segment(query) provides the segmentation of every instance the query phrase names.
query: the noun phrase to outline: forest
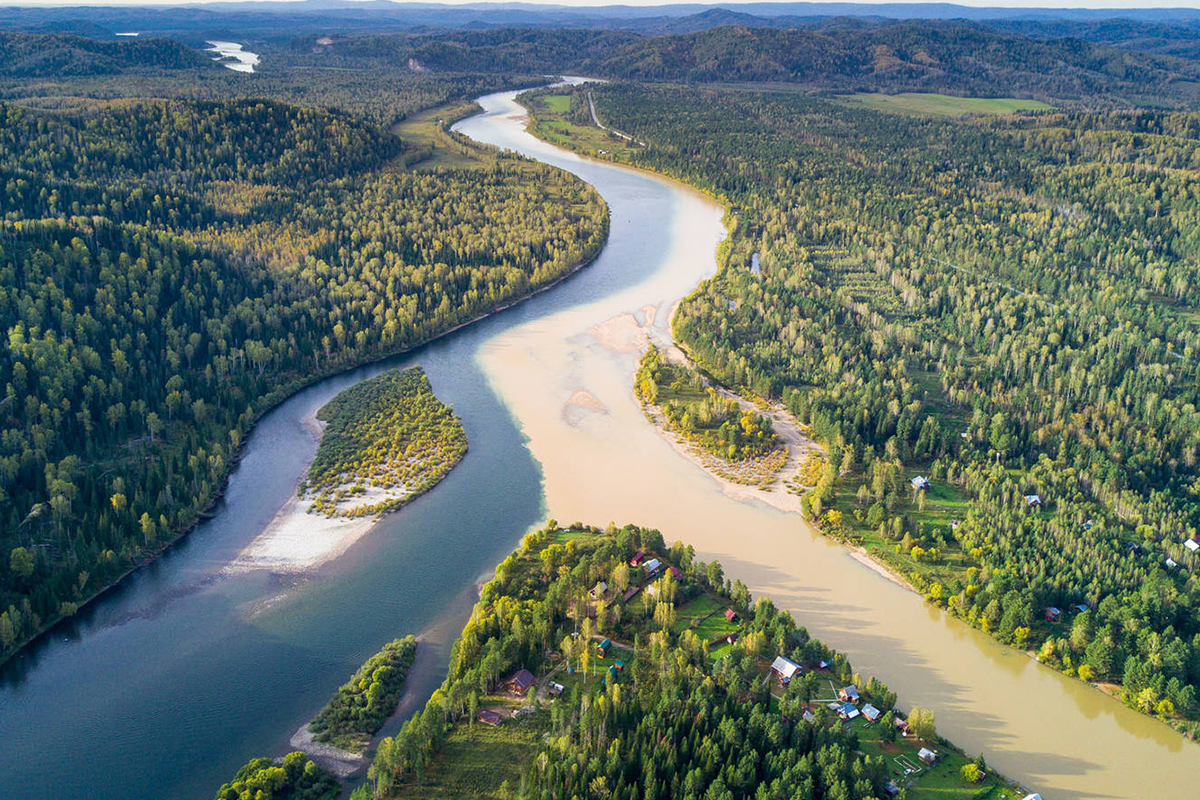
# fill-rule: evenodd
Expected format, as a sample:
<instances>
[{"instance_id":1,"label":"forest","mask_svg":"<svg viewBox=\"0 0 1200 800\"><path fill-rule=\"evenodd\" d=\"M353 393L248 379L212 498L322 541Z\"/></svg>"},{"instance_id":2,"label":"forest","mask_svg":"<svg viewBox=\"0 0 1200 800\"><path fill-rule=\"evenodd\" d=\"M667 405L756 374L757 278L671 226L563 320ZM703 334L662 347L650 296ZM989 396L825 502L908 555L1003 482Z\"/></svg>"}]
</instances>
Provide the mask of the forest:
<instances>
[{"instance_id":1,"label":"forest","mask_svg":"<svg viewBox=\"0 0 1200 800\"><path fill-rule=\"evenodd\" d=\"M8 657L27 640L166 547L212 504L257 417L297 388L318 377L405 350L530 294L590 260L607 237L607 207L587 185L556 169L455 142L472 155L453 168L407 169L405 143L393 133L349 112L261 99L165 99L93 100L77 97L52 109L0 102L0 156L5 214L0 229L0 327L7 337L0 360L0 658ZM445 82L407 97L408 109L430 97L444 98L457 83Z\"/></svg>"},{"instance_id":2,"label":"forest","mask_svg":"<svg viewBox=\"0 0 1200 800\"><path fill-rule=\"evenodd\" d=\"M419 366L400 371L392 370L346 389L317 412L316 418L326 423L317 453L297 492L310 503L309 512L331 516L359 516L381 514L406 504L437 484L466 454L468 445L464 429L452 410L435 396L427 376Z\"/></svg>"},{"instance_id":3,"label":"forest","mask_svg":"<svg viewBox=\"0 0 1200 800\"><path fill-rule=\"evenodd\" d=\"M447 679L397 735L381 741L369 773L370 783L355 790L354 799L423 797L556 798L832 798L851 800L887 797L891 786L911 800L950 796L1020 797L1001 777L981 775L982 758L970 759L937 735L933 710L898 711L895 694L879 681L856 674L843 655L830 651L766 598L753 599L740 580L729 581L718 562L700 562L681 541L667 548L659 532L630 525L602 531L577 524L561 529L553 520L499 565L452 651ZM938 749L938 763L911 776L897 766L924 745ZM862 709L874 718L848 714L833 687L856 687ZM768 669L779 655L799 669L784 682ZM529 671L528 689L512 685L521 668Z\"/></svg>"},{"instance_id":4,"label":"forest","mask_svg":"<svg viewBox=\"0 0 1200 800\"><path fill-rule=\"evenodd\" d=\"M417 642L412 635L390 642L377 653L369 658L337 692L309 725L315 741L327 743L347 751L360 752L394 710L404 687L407 675L416 656Z\"/></svg>"},{"instance_id":5,"label":"forest","mask_svg":"<svg viewBox=\"0 0 1200 800\"><path fill-rule=\"evenodd\" d=\"M1197 304L1200 204L1193 177L1200 160L1200 115L1159 111L1060 111L946 118L883 113L835 101L760 92L623 85L593 90L604 121L649 142L627 156L634 164L668 173L715 195L728 206L732 239L721 249L722 270L680 305L674 333L707 373L747 394L781 400L824 441L830 453L809 503L812 518L830 534L870 542L935 603L981 629L1087 682L1113 685L1126 702L1195 735L1200 664L1197 447L1200 443ZM920 476L934 489L914 488Z\"/></svg>"}]
</instances>

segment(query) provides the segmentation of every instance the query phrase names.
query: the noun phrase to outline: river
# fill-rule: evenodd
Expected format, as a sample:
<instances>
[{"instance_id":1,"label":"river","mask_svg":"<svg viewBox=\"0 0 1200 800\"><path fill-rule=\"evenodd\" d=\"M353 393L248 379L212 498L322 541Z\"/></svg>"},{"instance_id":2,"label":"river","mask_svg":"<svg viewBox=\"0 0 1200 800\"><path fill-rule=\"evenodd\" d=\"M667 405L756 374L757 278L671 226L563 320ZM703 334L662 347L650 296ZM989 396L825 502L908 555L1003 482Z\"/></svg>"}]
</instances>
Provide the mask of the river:
<instances>
[{"instance_id":1,"label":"river","mask_svg":"<svg viewBox=\"0 0 1200 800\"><path fill-rule=\"evenodd\" d=\"M455 126L465 134L565 168L595 185L611 207L610 241L596 262L556 288L405 356L336 376L302 391L265 416L253 433L217 513L163 558L139 572L12 663L0 678L0 798L207 798L250 757L283 753L288 739L367 656L396 635L424 631L428 637L405 703L428 695L439 681L450 641L469 613L474 585L539 521L639 522L695 544L702 558L720 558L727 572L790 609L814 634L849 654L858 669L884 678L901 695L901 704L933 706L942 732L1048 798L1192 797L1197 751L1177 734L973 631L854 561L845 550L818 537L797 517L726 498L708 475L681 458L647 423L631 396L636 352L646 336L666 341L669 308L715 268L714 249L722 235L719 207L698 194L650 175L579 158L528 136L511 92L481 98L485 112ZM344 388L389 367L422 364L436 391L462 417L470 442L470 453L436 489L382 522L338 559L303 579L223 570L264 529L292 492L314 449L301 421Z\"/></svg>"}]
</instances>

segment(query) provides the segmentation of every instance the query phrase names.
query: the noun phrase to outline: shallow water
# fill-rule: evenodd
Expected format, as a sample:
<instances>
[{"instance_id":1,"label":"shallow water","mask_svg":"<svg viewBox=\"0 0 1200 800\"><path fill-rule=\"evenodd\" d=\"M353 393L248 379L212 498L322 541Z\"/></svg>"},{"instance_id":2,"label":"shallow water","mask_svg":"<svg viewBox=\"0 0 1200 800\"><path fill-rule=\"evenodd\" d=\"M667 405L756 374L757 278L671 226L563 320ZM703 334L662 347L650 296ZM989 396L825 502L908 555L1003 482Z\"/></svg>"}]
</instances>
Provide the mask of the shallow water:
<instances>
[{"instance_id":1,"label":"shallow water","mask_svg":"<svg viewBox=\"0 0 1200 800\"><path fill-rule=\"evenodd\" d=\"M632 372L643 335L664 339L670 306L715 269L713 252L722 234L719 209L707 199L656 177L585 160L543 144L523 132L520 111L509 93L482 98L487 113L458 124L463 133L557 164L594 183L611 206L611 241L596 262L557 288L408 355L337 376L304 390L265 416L251 436L222 506L185 541L13 662L0 677L0 798L207 798L250 757L284 753L288 739L367 656L393 637L426 630L430 637L402 705L408 714L441 682L450 642L469 614L472 586L549 513L562 521L641 522L688 541L757 591L766 591L818 636L847 653L864 673L876 673L900 692L902 703L935 707L941 732L1051 799L1192 797L1198 750L1165 727L1046 669L949 618L851 559L845 550L814 535L799 518L726 498L708 475L679 457L643 418L632 397ZM463 418L471 451L437 488L384 521L339 559L306 580L258 574L221 576L222 569L267 525L292 492L314 449L301 421L343 388L390 367L422 363L437 393Z\"/></svg>"}]
</instances>

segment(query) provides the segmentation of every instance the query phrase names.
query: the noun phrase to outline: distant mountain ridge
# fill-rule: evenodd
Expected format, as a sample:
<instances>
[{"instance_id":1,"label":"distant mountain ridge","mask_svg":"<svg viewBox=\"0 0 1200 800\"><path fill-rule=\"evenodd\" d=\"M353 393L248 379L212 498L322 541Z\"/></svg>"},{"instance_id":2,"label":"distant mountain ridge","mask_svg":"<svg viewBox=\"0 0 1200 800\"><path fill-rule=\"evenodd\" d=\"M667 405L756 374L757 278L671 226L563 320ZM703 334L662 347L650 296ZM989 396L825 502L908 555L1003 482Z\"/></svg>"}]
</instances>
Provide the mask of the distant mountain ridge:
<instances>
[{"instance_id":1,"label":"distant mountain ridge","mask_svg":"<svg viewBox=\"0 0 1200 800\"><path fill-rule=\"evenodd\" d=\"M891 3L769 2L640 6L603 5L582 7L525 3L475 3L459 5L336 0L303 0L285 3L249 2L222 2L191 5L104 6L35 8L24 6L0 7L0 28L69 30L83 22L111 31L182 34L231 28L247 35L279 35L322 28L329 32L378 32L427 28L534 27L623 29L649 34L679 33L732 24L750 27L789 27L812 24L833 17L880 20L949 19L992 23L1034 20L1085 23L1122 18L1143 24L1200 25L1200 9L1053 9L978 7L941 3Z\"/></svg>"},{"instance_id":2,"label":"distant mountain ridge","mask_svg":"<svg viewBox=\"0 0 1200 800\"><path fill-rule=\"evenodd\" d=\"M343 65L339 58L407 60L434 71L475 71L554 72L633 80L696 83L731 82L787 83L818 91L944 91L989 96L1024 96L1042 99L1106 99L1122 103L1136 101L1179 106L1200 104L1200 62L1130 51L1076 39L1041 40L1001 32L976 24L933 21L916 21L858 26L852 21L826 29L725 26L684 34L647 37L624 31L505 29L334 37L330 45L317 45L316 36L302 37L292 47L311 56L311 64Z\"/></svg>"}]
</instances>

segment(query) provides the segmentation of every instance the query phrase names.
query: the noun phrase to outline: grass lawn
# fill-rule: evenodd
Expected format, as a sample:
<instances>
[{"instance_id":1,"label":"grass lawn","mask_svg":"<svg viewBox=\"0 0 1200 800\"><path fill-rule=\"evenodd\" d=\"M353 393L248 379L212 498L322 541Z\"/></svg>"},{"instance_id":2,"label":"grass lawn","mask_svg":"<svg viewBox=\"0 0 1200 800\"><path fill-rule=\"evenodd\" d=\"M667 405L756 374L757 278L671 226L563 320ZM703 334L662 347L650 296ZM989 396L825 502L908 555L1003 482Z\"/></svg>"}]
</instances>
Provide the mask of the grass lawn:
<instances>
[{"instance_id":1,"label":"grass lawn","mask_svg":"<svg viewBox=\"0 0 1200 800\"><path fill-rule=\"evenodd\" d=\"M684 604L676 607L676 621L671 631L677 634L701 620L719 611L723 611L724 607L713 597L707 594L701 594Z\"/></svg>"},{"instance_id":2,"label":"grass lawn","mask_svg":"<svg viewBox=\"0 0 1200 800\"><path fill-rule=\"evenodd\" d=\"M982 115L1001 115L1024 111L1048 110L1055 107L1039 101L1015 98L972 98L926 93L905 93L890 95L875 93L860 93L841 97L843 101L886 112L919 115L947 116Z\"/></svg>"},{"instance_id":3,"label":"grass lawn","mask_svg":"<svg viewBox=\"0 0 1200 800\"><path fill-rule=\"evenodd\" d=\"M441 751L429 767L421 785L409 784L391 796L397 798L420 798L424 800L470 798L504 798L500 788L505 781L515 790L519 785L523 769L535 753L550 722L549 711L544 710L521 720L506 719L496 728L477 723L473 725L460 724L455 727Z\"/></svg>"},{"instance_id":4,"label":"grass lawn","mask_svg":"<svg viewBox=\"0 0 1200 800\"><path fill-rule=\"evenodd\" d=\"M408 151L428 153L418 161L410 162L413 169L424 170L445 167L466 167L484 165L483 159L469 155L450 145L452 141L445 132L440 121L455 120L473 113L476 109L475 103L461 101L432 108L412 115L396 125L393 130L405 144Z\"/></svg>"},{"instance_id":5,"label":"grass lawn","mask_svg":"<svg viewBox=\"0 0 1200 800\"><path fill-rule=\"evenodd\" d=\"M565 530L559 531L555 534L554 543L564 545L573 540L589 537L593 535L589 531L581 530Z\"/></svg>"},{"instance_id":6,"label":"grass lawn","mask_svg":"<svg viewBox=\"0 0 1200 800\"><path fill-rule=\"evenodd\" d=\"M541 97L542 104L552 112L556 114L568 114L570 110L570 95L562 94L556 95L545 95Z\"/></svg>"},{"instance_id":7,"label":"grass lawn","mask_svg":"<svg viewBox=\"0 0 1200 800\"><path fill-rule=\"evenodd\" d=\"M892 779L902 788L912 780L913 784L907 791L908 800L985 800L1013 800L1021 797L1017 790L990 776L976 784L968 784L961 776L961 768L971 761L964 755L944 745L932 746L940 755L939 761L930 768L920 762L916 754L924 744L912 738L897 737L895 744L884 744L880 739L880 727L878 723L871 724L861 717L845 724L847 728L856 732L859 738L859 749L870 756L883 758ZM909 763L921 767L920 773L906 775L896 759L901 757Z\"/></svg>"}]
</instances>

